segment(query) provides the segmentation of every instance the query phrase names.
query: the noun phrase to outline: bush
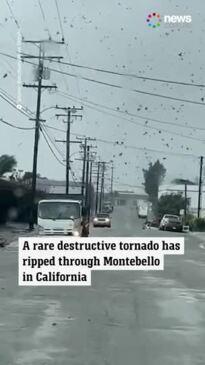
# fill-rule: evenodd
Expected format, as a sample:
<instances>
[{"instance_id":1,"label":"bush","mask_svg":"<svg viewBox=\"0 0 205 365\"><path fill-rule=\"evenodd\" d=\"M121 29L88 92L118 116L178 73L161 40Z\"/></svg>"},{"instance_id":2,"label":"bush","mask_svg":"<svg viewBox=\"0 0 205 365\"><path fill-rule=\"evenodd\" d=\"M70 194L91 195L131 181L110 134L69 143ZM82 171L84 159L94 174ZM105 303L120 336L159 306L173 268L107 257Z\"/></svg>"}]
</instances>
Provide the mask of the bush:
<instances>
[{"instance_id":1,"label":"bush","mask_svg":"<svg viewBox=\"0 0 205 365\"><path fill-rule=\"evenodd\" d=\"M193 231L194 229L194 222L196 218L192 215L190 214L187 215L185 220L183 220L183 224L186 225L188 225L190 230Z\"/></svg>"},{"instance_id":2,"label":"bush","mask_svg":"<svg viewBox=\"0 0 205 365\"><path fill-rule=\"evenodd\" d=\"M189 225L190 231L205 231L205 218L195 218L195 217L190 215L189 217L188 215L185 223L185 225Z\"/></svg>"},{"instance_id":3,"label":"bush","mask_svg":"<svg viewBox=\"0 0 205 365\"><path fill-rule=\"evenodd\" d=\"M159 216L163 216L165 214L170 214L179 215L181 209L185 209L185 199L182 195L180 192L180 194L176 194L172 193L173 194L169 194L163 195L161 196L158 202L158 212ZM188 207L188 200L187 202L187 209Z\"/></svg>"},{"instance_id":4,"label":"bush","mask_svg":"<svg viewBox=\"0 0 205 365\"><path fill-rule=\"evenodd\" d=\"M205 231L205 219L203 218L196 218L195 220L194 218L193 225L193 230L200 231Z\"/></svg>"}]
</instances>

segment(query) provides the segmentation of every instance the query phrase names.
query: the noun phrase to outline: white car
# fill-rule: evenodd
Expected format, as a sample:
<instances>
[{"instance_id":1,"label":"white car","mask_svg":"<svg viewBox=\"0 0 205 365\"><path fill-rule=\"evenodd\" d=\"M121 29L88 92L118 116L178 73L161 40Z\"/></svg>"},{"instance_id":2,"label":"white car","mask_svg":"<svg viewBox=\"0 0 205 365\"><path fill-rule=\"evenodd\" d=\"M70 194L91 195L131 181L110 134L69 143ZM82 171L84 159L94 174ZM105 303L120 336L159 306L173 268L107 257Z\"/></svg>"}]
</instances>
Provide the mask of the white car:
<instances>
[{"instance_id":1,"label":"white car","mask_svg":"<svg viewBox=\"0 0 205 365\"><path fill-rule=\"evenodd\" d=\"M138 218L147 218L148 210L147 206L139 206L138 211Z\"/></svg>"},{"instance_id":2,"label":"white car","mask_svg":"<svg viewBox=\"0 0 205 365\"><path fill-rule=\"evenodd\" d=\"M104 213L98 213L93 219L93 227L107 227L111 228L111 219L109 215L110 214Z\"/></svg>"}]
</instances>

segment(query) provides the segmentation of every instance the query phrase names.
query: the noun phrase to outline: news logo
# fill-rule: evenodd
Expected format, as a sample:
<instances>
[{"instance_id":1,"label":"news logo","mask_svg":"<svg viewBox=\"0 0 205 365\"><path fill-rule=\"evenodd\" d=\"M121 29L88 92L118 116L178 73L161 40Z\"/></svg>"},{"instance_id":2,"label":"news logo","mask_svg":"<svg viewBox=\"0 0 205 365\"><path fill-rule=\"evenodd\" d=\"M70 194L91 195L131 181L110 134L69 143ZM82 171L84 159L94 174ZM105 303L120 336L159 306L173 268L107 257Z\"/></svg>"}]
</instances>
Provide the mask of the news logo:
<instances>
[{"instance_id":1,"label":"news logo","mask_svg":"<svg viewBox=\"0 0 205 365\"><path fill-rule=\"evenodd\" d=\"M161 25L161 21L162 21L161 17L159 13L154 12L152 13L151 13L148 15L146 20L149 27L152 28L156 28L160 26Z\"/></svg>"},{"instance_id":2,"label":"news logo","mask_svg":"<svg viewBox=\"0 0 205 365\"><path fill-rule=\"evenodd\" d=\"M176 26L183 25L181 26L189 25L192 21L192 16L190 15L165 15L161 16L159 13L155 12L148 14L147 19L146 17L146 22L149 28L159 28L162 23L166 26L173 26L178 25Z\"/></svg>"}]
</instances>

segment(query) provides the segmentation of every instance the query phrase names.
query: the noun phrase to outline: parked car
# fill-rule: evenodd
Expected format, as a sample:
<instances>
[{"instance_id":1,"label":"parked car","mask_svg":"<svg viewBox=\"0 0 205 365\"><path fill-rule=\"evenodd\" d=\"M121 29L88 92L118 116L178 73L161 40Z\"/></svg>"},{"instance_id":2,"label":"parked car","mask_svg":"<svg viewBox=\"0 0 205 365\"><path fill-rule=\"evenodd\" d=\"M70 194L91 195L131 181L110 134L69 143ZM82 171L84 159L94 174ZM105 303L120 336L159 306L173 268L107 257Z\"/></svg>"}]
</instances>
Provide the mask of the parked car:
<instances>
[{"instance_id":1,"label":"parked car","mask_svg":"<svg viewBox=\"0 0 205 365\"><path fill-rule=\"evenodd\" d=\"M138 211L138 218L147 218L148 210L148 208L145 204L144 206L139 206Z\"/></svg>"},{"instance_id":2,"label":"parked car","mask_svg":"<svg viewBox=\"0 0 205 365\"><path fill-rule=\"evenodd\" d=\"M156 218L154 218L150 220L146 220L143 225L143 229L159 228L159 224L160 224L159 220Z\"/></svg>"},{"instance_id":3,"label":"parked car","mask_svg":"<svg viewBox=\"0 0 205 365\"><path fill-rule=\"evenodd\" d=\"M108 204L104 204L103 208L103 212L106 213L112 213L113 211L113 207L110 203Z\"/></svg>"},{"instance_id":4,"label":"parked car","mask_svg":"<svg viewBox=\"0 0 205 365\"><path fill-rule=\"evenodd\" d=\"M111 228L111 216L110 218L109 214L105 213L98 213L93 219L93 226L96 227L107 227Z\"/></svg>"},{"instance_id":5,"label":"parked car","mask_svg":"<svg viewBox=\"0 0 205 365\"><path fill-rule=\"evenodd\" d=\"M166 216L165 214L161 220L159 227L160 230L170 230L175 231L182 232L183 228L182 220L180 216L176 215L166 214Z\"/></svg>"},{"instance_id":6,"label":"parked car","mask_svg":"<svg viewBox=\"0 0 205 365\"><path fill-rule=\"evenodd\" d=\"M112 212L112 211L111 207L107 206L106 206L104 207L103 208L103 213L108 213L108 214Z\"/></svg>"}]
</instances>

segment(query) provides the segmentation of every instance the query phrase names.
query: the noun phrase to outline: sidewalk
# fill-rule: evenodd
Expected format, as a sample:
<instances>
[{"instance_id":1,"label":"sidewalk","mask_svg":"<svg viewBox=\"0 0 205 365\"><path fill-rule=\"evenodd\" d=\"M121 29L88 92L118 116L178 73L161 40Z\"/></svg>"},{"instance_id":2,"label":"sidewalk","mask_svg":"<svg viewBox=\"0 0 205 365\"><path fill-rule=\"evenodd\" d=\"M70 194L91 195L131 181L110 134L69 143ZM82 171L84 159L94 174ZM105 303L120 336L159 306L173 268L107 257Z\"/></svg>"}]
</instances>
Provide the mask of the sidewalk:
<instances>
[{"instance_id":1,"label":"sidewalk","mask_svg":"<svg viewBox=\"0 0 205 365\"><path fill-rule=\"evenodd\" d=\"M199 239L204 242L205 242L205 232L189 232L189 235Z\"/></svg>"},{"instance_id":2,"label":"sidewalk","mask_svg":"<svg viewBox=\"0 0 205 365\"><path fill-rule=\"evenodd\" d=\"M28 232L28 224L20 223L9 223L5 225L0 225L0 247L4 247L4 246L9 244L13 241L17 240L19 236L24 235Z\"/></svg>"}]
</instances>

